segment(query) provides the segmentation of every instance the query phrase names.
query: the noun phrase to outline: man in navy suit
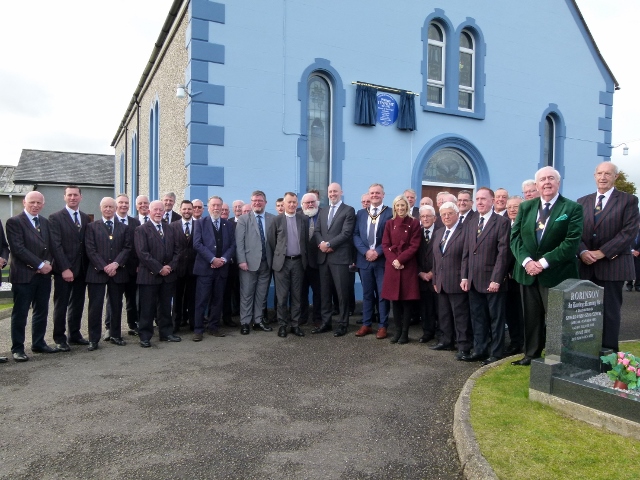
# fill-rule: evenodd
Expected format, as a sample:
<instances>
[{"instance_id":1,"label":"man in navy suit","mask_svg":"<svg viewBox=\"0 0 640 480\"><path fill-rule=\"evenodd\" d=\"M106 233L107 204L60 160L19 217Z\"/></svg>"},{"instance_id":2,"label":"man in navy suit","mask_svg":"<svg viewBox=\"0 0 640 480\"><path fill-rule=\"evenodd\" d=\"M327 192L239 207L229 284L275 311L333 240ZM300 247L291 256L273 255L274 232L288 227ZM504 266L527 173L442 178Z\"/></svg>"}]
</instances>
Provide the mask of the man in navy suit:
<instances>
[{"instance_id":1,"label":"man in navy suit","mask_svg":"<svg viewBox=\"0 0 640 480\"><path fill-rule=\"evenodd\" d=\"M130 237L128 228L115 218L116 202L112 197L104 197L100 203L102 218L88 225L85 236L86 252L90 262L86 277L88 286L89 302L88 324L89 334L89 342L88 351L97 350L100 341L104 300L106 290L111 313L109 336L111 343L121 346L126 344L121 334L122 298L125 286L128 280L128 272L126 268L126 263L131 250Z\"/></svg>"},{"instance_id":2,"label":"man in navy suit","mask_svg":"<svg viewBox=\"0 0 640 480\"><path fill-rule=\"evenodd\" d=\"M178 342L182 339L173 333L173 328L171 316L171 302L174 295L180 251L174 232L162 219L164 212L164 207L162 201L152 201L149 207L149 221L135 230L135 246L139 261L137 280L139 291L140 308L139 329L140 347L147 348L151 346L150 340L154 331L153 323L155 318L159 329L159 341Z\"/></svg>"},{"instance_id":3,"label":"man in navy suit","mask_svg":"<svg viewBox=\"0 0 640 480\"><path fill-rule=\"evenodd\" d=\"M461 267L462 277L461 286L464 291L469 292L469 300L474 341L474 353L461 358L464 362L483 361L484 365L495 362L502 357L504 345L504 332L506 320L506 299L507 281L510 253L509 239L511 226L508 217L495 214L492 209L494 194L489 188L483 187L477 190L476 196L477 214L467 218L466 235Z\"/></svg>"},{"instance_id":4,"label":"man in navy suit","mask_svg":"<svg viewBox=\"0 0 640 480\"><path fill-rule=\"evenodd\" d=\"M375 183L369 187L368 195L370 202L369 208L358 210L356 218L353 236L354 245L357 251L356 256L356 264L359 270L363 291L363 325L355 335L359 337L371 334L376 302L378 306L379 316L378 330L376 334L376 339L383 339L387 337L389 302L381 297L385 266L385 260L382 248L382 237L386 223L393 216L392 209L383 205L384 189L381 184Z\"/></svg>"},{"instance_id":5,"label":"man in navy suit","mask_svg":"<svg viewBox=\"0 0 640 480\"><path fill-rule=\"evenodd\" d=\"M173 305L173 315L174 333L179 333L181 325L188 325L192 332L195 326L195 307L196 277L193 273L194 264L196 255L193 245L194 222L193 218L193 205L191 201L187 200L183 200L180 206L181 220L171 223L171 227L175 232L175 237L179 243L180 251L180 260L178 270L178 279L176 283L176 292Z\"/></svg>"},{"instance_id":6,"label":"man in navy suit","mask_svg":"<svg viewBox=\"0 0 640 480\"><path fill-rule=\"evenodd\" d=\"M81 190L78 186L70 185L65 188L64 192L65 208L50 215L49 219L51 231L51 243L53 256L54 290L53 337L58 349L65 352L70 351L69 343L79 345L88 345L88 341L82 337L80 330L86 291L85 275L88 264L85 251L84 239L86 227L90 221L89 216L78 209L82 198ZM68 339L65 332L68 323Z\"/></svg>"},{"instance_id":7,"label":"man in navy suit","mask_svg":"<svg viewBox=\"0 0 640 480\"><path fill-rule=\"evenodd\" d=\"M209 319L207 327L209 334L218 337L226 336L219 330L219 323L222 311L225 288L228 276L229 264L235 253L236 245L233 226L230 221L221 218L221 208L224 201L218 196L212 196L208 202L209 217L200 219L196 222L193 240L193 248L196 254L193 272L197 277L195 300L195 317L193 341L201 341L204 333L204 314L209 305Z\"/></svg>"},{"instance_id":8,"label":"man in navy suit","mask_svg":"<svg viewBox=\"0 0 640 480\"><path fill-rule=\"evenodd\" d=\"M602 347L619 351L618 339L620 326L620 314L622 302L622 291L625 280L635 279L635 270L630 246L636 236L640 219L637 197L615 189L614 185L619 173L618 167L610 162L603 162L597 166L594 176L596 181L597 192L579 198L578 203L582 205L584 213L584 222L579 249L580 262L579 266L580 278L589 280L604 288L604 303Z\"/></svg>"},{"instance_id":9,"label":"man in navy suit","mask_svg":"<svg viewBox=\"0 0 640 480\"><path fill-rule=\"evenodd\" d=\"M343 194L341 187L338 183L331 183L328 187L329 206L320 210L318 217L318 224L314 234L315 239L318 249L318 260L321 281L322 323L320 327L313 329L311 333L323 333L332 330L332 310L333 312L331 286L335 285L339 303L339 325L334 332L334 336L338 337L343 336L347 333L348 324L349 292L349 266L352 261L353 232L355 221L355 213L354 208L343 203L341 198Z\"/></svg>"},{"instance_id":10,"label":"man in navy suit","mask_svg":"<svg viewBox=\"0 0 640 480\"><path fill-rule=\"evenodd\" d=\"M3 227L0 221L0 269L3 269L7 264L9 256L9 246L7 242ZM0 363L6 363L8 360L8 358L0 355ZM0 276L0 286L1 284L1 274Z\"/></svg>"},{"instance_id":11,"label":"man in navy suit","mask_svg":"<svg viewBox=\"0 0 640 480\"><path fill-rule=\"evenodd\" d=\"M45 339L51 284L51 277L53 256L50 247L50 227L47 219L39 215L45 203L44 197L40 192L30 191L23 200L24 212L6 220L6 232L12 258L9 279L12 286L14 305L11 316L12 356L16 362L24 362L29 359L24 350L25 331L29 309L33 306L32 323L32 351L38 353L56 353L60 350L47 346Z\"/></svg>"}]
</instances>

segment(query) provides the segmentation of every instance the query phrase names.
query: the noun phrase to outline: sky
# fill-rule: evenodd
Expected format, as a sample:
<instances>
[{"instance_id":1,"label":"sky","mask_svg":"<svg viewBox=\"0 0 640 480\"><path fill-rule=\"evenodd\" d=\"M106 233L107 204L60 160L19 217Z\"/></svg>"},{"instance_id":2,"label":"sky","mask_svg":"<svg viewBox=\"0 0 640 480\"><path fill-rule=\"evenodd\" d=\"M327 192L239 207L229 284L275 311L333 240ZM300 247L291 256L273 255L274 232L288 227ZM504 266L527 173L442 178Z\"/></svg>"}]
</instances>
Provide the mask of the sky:
<instances>
[{"instance_id":1,"label":"sky","mask_svg":"<svg viewBox=\"0 0 640 480\"><path fill-rule=\"evenodd\" d=\"M137 84L173 1L169 0L112 0L105 2L86 0L16 0L3 3L0 27L0 113L0 164L16 165L23 148L113 154L110 144ZM625 142L629 148L629 156L622 156L623 146L613 150L612 159L640 189L640 91L637 87L639 63L630 47L635 43L637 22L640 17L640 0L576 0L600 50L621 87L614 95L613 122L613 146Z\"/></svg>"}]
</instances>

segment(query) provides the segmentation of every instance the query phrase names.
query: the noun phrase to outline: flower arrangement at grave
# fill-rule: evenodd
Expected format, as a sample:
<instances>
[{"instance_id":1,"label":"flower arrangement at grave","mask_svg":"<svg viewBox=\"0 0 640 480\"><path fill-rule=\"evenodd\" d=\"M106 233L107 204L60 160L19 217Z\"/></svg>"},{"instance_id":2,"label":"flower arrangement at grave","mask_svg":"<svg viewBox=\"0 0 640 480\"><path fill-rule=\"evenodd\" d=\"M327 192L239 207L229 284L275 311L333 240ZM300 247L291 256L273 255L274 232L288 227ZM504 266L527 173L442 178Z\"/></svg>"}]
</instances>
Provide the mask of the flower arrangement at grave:
<instances>
[{"instance_id":1,"label":"flower arrangement at grave","mask_svg":"<svg viewBox=\"0 0 640 480\"><path fill-rule=\"evenodd\" d=\"M600 357L602 362L611 366L611 370L606 373L610 379L614 381L614 388L640 389L640 363L637 357L630 353L626 352L617 352L612 354Z\"/></svg>"}]
</instances>

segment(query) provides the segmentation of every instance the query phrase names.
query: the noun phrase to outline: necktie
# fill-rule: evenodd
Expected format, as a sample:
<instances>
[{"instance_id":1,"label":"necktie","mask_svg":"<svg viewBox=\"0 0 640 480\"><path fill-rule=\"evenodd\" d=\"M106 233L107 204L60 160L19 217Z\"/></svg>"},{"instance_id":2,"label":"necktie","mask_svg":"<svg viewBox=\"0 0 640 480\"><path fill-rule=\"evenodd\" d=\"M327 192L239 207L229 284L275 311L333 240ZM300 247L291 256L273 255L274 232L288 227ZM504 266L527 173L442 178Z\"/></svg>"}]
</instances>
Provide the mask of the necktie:
<instances>
[{"instance_id":1,"label":"necktie","mask_svg":"<svg viewBox=\"0 0 640 480\"><path fill-rule=\"evenodd\" d=\"M164 237L162 229L162 227L159 223L158 225L156 225L158 232L162 239Z\"/></svg>"},{"instance_id":2,"label":"necktie","mask_svg":"<svg viewBox=\"0 0 640 480\"><path fill-rule=\"evenodd\" d=\"M445 245L449 235L450 234L450 230L446 229L445 234L440 244L440 249L441 253L444 253Z\"/></svg>"},{"instance_id":3,"label":"necktie","mask_svg":"<svg viewBox=\"0 0 640 480\"><path fill-rule=\"evenodd\" d=\"M460 215L459 222L461 224L463 223L465 215L463 214L464 215Z\"/></svg>"},{"instance_id":4,"label":"necktie","mask_svg":"<svg viewBox=\"0 0 640 480\"><path fill-rule=\"evenodd\" d=\"M335 212L335 205L331 205L330 210L327 228L330 228Z\"/></svg>"},{"instance_id":5,"label":"necktie","mask_svg":"<svg viewBox=\"0 0 640 480\"><path fill-rule=\"evenodd\" d=\"M598 215L602 212L603 206L602 202L605 197L605 195L601 195L598 197L598 201L595 207L594 212L594 218L597 219Z\"/></svg>"},{"instance_id":6,"label":"necktie","mask_svg":"<svg viewBox=\"0 0 640 480\"><path fill-rule=\"evenodd\" d=\"M315 228L313 217L312 219L310 216L309 221L309 239L311 239L313 237Z\"/></svg>"},{"instance_id":7,"label":"necktie","mask_svg":"<svg viewBox=\"0 0 640 480\"><path fill-rule=\"evenodd\" d=\"M259 229L261 239L262 249L262 261L266 261L266 245L264 232L262 220L262 216L257 214L257 218Z\"/></svg>"},{"instance_id":8,"label":"necktie","mask_svg":"<svg viewBox=\"0 0 640 480\"><path fill-rule=\"evenodd\" d=\"M186 237L189 237L190 235L190 228L189 226L190 222L186 222L185 226L185 230L184 232Z\"/></svg>"},{"instance_id":9,"label":"necktie","mask_svg":"<svg viewBox=\"0 0 640 480\"><path fill-rule=\"evenodd\" d=\"M78 216L78 212L74 212L74 222L77 228L80 229L81 227L80 223L79 222Z\"/></svg>"},{"instance_id":10,"label":"necktie","mask_svg":"<svg viewBox=\"0 0 640 480\"><path fill-rule=\"evenodd\" d=\"M430 234L429 229L425 228L424 231L424 238L427 244L429 243L430 239Z\"/></svg>"},{"instance_id":11,"label":"necktie","mask_svg":"<svg viewBox=\"0 0 640 480\"><path fill-rule=\"evenodd\" d=\"M126 218L122 218L120 219L121 223L122 223L126 225Z\"/></svg>"},{"instance_id":12,"label":"necktie","mask_svg":"<svg viewBox=\"0 0 640 480\"><path fill-rule=\"evenodd\" d=\"M168 211L165 215L165 219L168 224L170 221L169 213Z\"/></svg>"},{"instance_id":13,"label":"necktie","mask_svg":"<svg viewBox=\"0 0 640 480\"><path fill-rule=\"evenodd\" d=\"M376 222L375 224L377 213L377 207L374 207L373 212L373 217L371 220L368 233L368 242L371 247L375 247L376 240L375 238L375 234Z\"/></svg>"},{"instance_id":14,"label":"necktie","mask_svg":"<svg viewBox=\"0 0 640 480\"><path fill-rule=\"evenodd\" d=\"M33 218L33 222L36 229L39 233L41 231L40 227L40 223L38 215Z\"/></svg>"},{"instance_id":15,"label":"necktie","mask_svg":"<svg viewBox=\"0 0 640 480\"><path fill-rule=\"evenodd\" d=\"M215 220L214 221L214 226L216 231L219 230L219 220L217 219Z\"/></svg>"},{"instance_id":16,"label":"necktie","mask_svg":"<svg viewBox=\"0 0 640 480\"><path fill-rule=\"evenodd\" d=\"M144 223L145 223L149 220L148 216L144 216Z\"/></svg>"},{"instance_id":17,"label":"necktie","mask_svg":"<svg viewBox=\"0 0 640 480\"><path fill-rule=\"evenodd\" d=\"M484 217L480 217L480 220L478 225L477 234L477 238L480 236L483 230L484 222Z\"/></svg>"},{"instance_id":18,"label":"necktie","mask_svg":"<svg viewBox=\"0 0 640 480\"><path fill-rule=\"evenodd\" d=\"M550 204L548 201L540 212L539 217L537 224L536 231L536 235L538 243L540 243L545 226L550 213Z\"/></svg>"},{"instance_id":19,"label":"necktie","mask_svg":"<svg viewBox=\"0 0 640 480\"><path fill-rule=\"evenodd\" d=\"M108 220L104 223L106 223L107 229L109 233L110 237L113 233L113 222L110 220Z\"/></svg>"}]
</instances>

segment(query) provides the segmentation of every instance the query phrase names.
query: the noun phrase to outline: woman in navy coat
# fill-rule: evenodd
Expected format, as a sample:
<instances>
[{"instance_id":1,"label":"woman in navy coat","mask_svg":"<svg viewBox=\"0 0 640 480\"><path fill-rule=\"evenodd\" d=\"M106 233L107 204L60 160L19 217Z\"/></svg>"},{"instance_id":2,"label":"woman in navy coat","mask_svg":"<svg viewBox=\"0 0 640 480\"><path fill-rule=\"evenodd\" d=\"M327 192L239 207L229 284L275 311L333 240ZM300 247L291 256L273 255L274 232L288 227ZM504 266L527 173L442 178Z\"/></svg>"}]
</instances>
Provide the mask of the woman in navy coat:
<instances>
[{"instance_id":1,"label":"woman in navy coat","mask_svg":"<svg viewBox=\"0 0 640 480\"><path fill-rule=\"evenodd\" d=\"M411 216L407 199L402 195L395 198L393 202L393 218L386 222L382 240L382 245L385 258L385 269L382 292L382 298L392 301L393 315L397 331L390 342L404 344L408 343L408 333L413 303L420 298L418 275L417 253L420 245L420 222Z\"/></svg>"}]
</instances>

